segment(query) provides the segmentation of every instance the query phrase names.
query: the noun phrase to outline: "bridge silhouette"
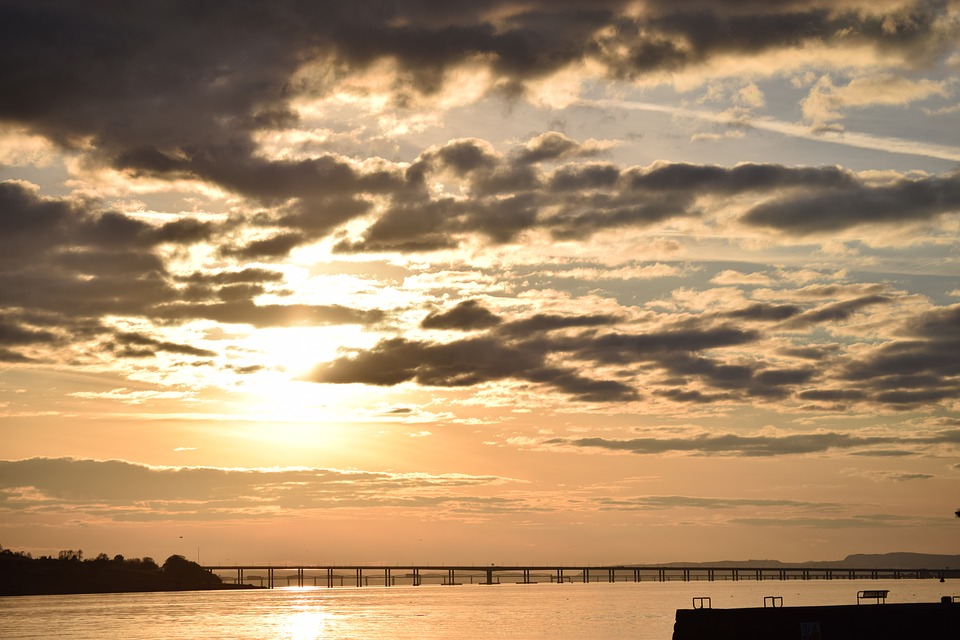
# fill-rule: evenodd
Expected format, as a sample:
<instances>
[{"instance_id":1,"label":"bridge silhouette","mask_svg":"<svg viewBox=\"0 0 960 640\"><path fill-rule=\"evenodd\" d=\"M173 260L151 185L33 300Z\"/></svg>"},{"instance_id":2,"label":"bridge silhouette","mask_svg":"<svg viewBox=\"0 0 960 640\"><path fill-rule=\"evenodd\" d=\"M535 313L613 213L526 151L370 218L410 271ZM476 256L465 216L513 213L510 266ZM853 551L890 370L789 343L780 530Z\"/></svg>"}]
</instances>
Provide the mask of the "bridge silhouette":
<instances>
[{"instance_id":1,"label":"bridge silhouette","mask_svg":"<svg viewBox=\"0 0 960 640\"><path fill-rule=\"evenodd\" d=\"M865 568L790 566L691 566L605 565L601 566L519 565L341 565L337 564L291 565L250 564L246 565L205 565L204 568L216 574L226 581L270 588L281 586L355 587L376 586L388 587L401 585L420 586L426 584L453 586L467 584L491 585L508 583L529 584L548 582L559 584L604 582L613 583L633 582L779 580L858 580L955 578L960 577L960 570L938 569Z\"/></svg>"}]
</instances>

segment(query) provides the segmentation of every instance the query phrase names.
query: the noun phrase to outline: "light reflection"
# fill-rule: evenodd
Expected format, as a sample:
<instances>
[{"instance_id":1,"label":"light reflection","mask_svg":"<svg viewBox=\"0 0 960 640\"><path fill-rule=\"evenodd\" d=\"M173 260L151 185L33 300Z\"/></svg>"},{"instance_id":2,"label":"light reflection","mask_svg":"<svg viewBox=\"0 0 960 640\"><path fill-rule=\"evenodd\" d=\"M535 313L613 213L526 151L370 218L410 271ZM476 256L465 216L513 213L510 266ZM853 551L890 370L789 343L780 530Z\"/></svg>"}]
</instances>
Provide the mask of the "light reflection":
<instances>
[{"instance_id":1,"label":"light reflection","mask_svg":"<svg viewBox=\"0 0 960 640\"><path fill-rule=\"evenodd\" d=\"M327 612L314 609L295 612L288 617L284 626L284 632L282 637L292 640L310 640L327 637L329 629L331 617Z\"/></svg>"}]
</instances>

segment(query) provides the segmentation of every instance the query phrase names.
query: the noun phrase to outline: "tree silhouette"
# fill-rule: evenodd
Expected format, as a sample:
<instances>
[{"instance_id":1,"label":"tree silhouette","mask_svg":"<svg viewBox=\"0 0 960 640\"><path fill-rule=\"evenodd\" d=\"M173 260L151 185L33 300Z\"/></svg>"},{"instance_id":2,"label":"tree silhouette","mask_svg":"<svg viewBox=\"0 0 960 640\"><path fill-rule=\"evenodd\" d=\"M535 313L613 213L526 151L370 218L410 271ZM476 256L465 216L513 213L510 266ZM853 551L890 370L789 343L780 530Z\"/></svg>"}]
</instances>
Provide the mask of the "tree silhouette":
<instances>
[{"instance_id":1,"label":"tree silhouette","mask_svg":"<svg viewBox=\"0 0 960 640\"><path fill-rule=\"evenodd\" d=\"M197 564L188 560L180 555L171 555L164 563L162 567L163 573L174 580L188 582L199 585L218 585L222 582L216 575Z\"/></svg>"}]
</instances>

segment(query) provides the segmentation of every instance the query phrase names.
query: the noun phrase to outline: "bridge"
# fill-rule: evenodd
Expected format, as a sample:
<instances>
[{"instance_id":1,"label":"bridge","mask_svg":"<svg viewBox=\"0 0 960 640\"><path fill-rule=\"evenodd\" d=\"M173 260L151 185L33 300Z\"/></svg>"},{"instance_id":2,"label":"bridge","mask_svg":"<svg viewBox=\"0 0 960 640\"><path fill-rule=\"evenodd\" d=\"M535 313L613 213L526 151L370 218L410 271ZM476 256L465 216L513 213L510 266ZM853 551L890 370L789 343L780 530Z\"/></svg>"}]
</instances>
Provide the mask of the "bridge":
<instances>
[{"instance_id":1,"label":"bridge","mask_svg":"<svg viewBox=\"0 0 960 640\"><path fill-rule=\"evenodd\" d=\"M420 586L426 584L453 586L467 584L493 585L506 583L529 584L548 582L557 584L606 582L610 583L631 582L778 580L854 580L960 578L960 569L845 568L841 567L776 566L768 567L742 566L654 566L620 565L614 566L492 565L263 565L207 565L203 567L228 582L271 588L286 586L308 587Z\"/></svg>"}]
</instances>

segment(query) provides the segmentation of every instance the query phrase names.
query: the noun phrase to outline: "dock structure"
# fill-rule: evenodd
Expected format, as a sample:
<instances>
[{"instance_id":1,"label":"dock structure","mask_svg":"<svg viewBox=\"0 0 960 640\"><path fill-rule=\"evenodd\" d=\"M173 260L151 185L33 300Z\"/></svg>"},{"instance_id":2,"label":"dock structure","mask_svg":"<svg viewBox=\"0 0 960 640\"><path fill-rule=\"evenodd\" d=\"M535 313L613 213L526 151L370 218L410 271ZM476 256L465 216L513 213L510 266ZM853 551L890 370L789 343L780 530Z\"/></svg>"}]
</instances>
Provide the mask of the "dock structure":
<instances>
[{"instance_id":1,"label":"dock structure","mask_svg":"<svg viewBox=\"0 0 960 640\"><path fill-rule=\"evenodd\" d=\"M784 638L795 638L799 640L899 640L906 638L928 638L935 639L956 637L956 631L960 626L960 603L951 597L944 597L940 603L920 603L783 607L781 602L768 606L769 600L765 599L763 608L713 609L701 602L694 601L694 609L677 609L673 635L673 640L765 640Z\"/></svg>"},{"instance_id":2,"label":"dock structure","mask_svg":"<svg viewBox=\"0 0 960 640\"><path fill-rule=\"evenodd\" d=\"M497 565L350 565L330 564L300 565L207 565L203 567L229 582L272 588L281 587L358 587L375 586L388 587L400 585L419 586L426 584L453 586L467 584L493 585L510 583L527 584L546 582L558 584L606 582L610 583L692 581L836 580L880 580L960 578L960 569L951 570L886 568L798 567L773 566L769 567L741 566L653 566L619 565L615 566Z\"/></svg>"}]
</instances>

